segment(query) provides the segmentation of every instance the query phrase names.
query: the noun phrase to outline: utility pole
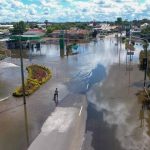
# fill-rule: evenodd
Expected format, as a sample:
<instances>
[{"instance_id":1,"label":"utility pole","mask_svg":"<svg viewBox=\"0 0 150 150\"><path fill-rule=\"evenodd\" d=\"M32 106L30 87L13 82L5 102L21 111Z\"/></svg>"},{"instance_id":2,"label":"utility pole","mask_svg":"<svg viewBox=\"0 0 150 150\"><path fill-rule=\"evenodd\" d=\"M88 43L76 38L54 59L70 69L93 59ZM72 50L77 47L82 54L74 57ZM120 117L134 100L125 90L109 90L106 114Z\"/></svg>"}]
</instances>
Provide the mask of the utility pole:
<instances>
[{"instance_id":1,"label":"utility pole","mask_svg":"<svg viewBox=\"0 0 150 150\"><path fill-rule=\"evenodd\" d=\"M60 37L59 41L60 47L60 56L63 57L64 57L64 45L65 47L64 42L64 33L63 29L60 33Z\"/></svg>"},{"instance_id":2,"label":"utility pole","mask_svg":"<svg viewBox=\"0 0 150 150\"><path fill-rule=\"evenodd\" d=\"M66 45L67 48L68 43L67 39L68 41L68 37L67 28L65 30L65 33Z\"/></svg>"},{"instance_id":3,"label":"utility pole","mask_svg":"<svg viewBox=\"0 0 150 150\"><path fill-rule=\"evenodd\" d=\"M22 51L21 38L21 33L19 36L19 40L20 50L19 48L20 54L20 58L21 68L21 72L22 86L23 100L24 106L26 103L25 90L24 77L24 73L23 64Z\"/></svg>"}]
</instances>

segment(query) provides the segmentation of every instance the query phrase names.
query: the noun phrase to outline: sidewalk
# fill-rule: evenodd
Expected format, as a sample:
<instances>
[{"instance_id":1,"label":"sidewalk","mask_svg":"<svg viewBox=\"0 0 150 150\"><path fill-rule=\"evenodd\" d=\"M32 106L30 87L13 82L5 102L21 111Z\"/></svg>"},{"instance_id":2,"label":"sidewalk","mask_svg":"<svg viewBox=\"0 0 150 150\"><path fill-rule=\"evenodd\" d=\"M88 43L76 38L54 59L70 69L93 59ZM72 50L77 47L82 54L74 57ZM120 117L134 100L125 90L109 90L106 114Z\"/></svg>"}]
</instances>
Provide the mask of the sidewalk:
<instances>
[{"instance_id":1,"label":"sidewalk","mask_svg":"<svg viewBox=\"0 0 150 150\"><path fill-rule=\"evenodd\" d=\"M44 124L41 130L41 132L38 136L33 142L30 146L28 150L51 150L49 149L58 150L79 150L81 149L84 137L86 120L87 112L86 113L87 106L86 97L82 95L78 95L70 94L72 95L68 95L56 109L48 118Z\"/></svg>"}]
</instances>

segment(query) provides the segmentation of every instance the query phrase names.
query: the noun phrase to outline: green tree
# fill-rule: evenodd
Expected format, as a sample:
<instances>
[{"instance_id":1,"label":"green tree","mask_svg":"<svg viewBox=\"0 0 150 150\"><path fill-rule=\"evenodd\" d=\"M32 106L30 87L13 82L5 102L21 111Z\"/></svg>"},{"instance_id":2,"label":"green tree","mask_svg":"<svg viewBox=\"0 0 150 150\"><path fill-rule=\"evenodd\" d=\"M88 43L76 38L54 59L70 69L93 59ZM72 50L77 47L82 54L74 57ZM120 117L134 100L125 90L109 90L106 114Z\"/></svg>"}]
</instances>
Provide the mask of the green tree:
<instances>
[{"instance_id":1,"label":"green tree","mask_svg":"<svg viewBox=\"0 0 150 150\"><path fill-rule=\"evenodd\" d=\"M38 25L35 23L30 23L29 25L28 23L28 28L35 29L33 28L38 28ZM26 27L27 27L27 26L26 25Z\"/></svg>"},{"instance_id":2,"label":"green tree","mask_svg":"<svg viewBox=\"0 0 150 150\"><path fill-rule=\"evenodd\" d=\"M142 34L150 34L150 26L146 27L146 28L142 30Z\"/></svg>"},{"instance_id":3,"label":"green tree","mask_svg":"<svg viewBox=\"0 0 150 150\"><path fill-rule=\"evenodd\" d=\"M26 30L26 23L22 22L24 21L19 21L21 22L18 22L13 25L14 29L12 30L12 34L23 34Z\"/></svg>"},{"instance_id":4,"label":"green tree","mask_svg":"<svg viewBox=\"0 0 150 150\"><path fill-rule=\"evenodd\" d=\"M86 29L86 26L88 26L84 23L78 23L76 26L77 28L82 29Z\"/></svg>"},{"instance_id":5,"label":"green tree","mask_svg":"<svg viewBox=\"0 0 150 150\"><path fill-rule=\"evenodd\" d=\"M47 33L52 33L55 29L56 28L52 26L48 26L47 29Z\"/></svg>"},{"instance_id":6,"label":"green tree","mask_svg":"<svg viewBox=\"0 0 150 150\"><path fill-rule=\"evenodd\" d=\"M77 27L79 29L86 29L90 30L92 28L88 27L88 24L87 23L79 22L68 22L66 23L56 23L51 25L47 27L47 33L51 33L55 30L68 30L73 27Z\"/></svg>"},{"instance_id":7,"label":"green tree","mask_svg":"<svg viewBox=\"0 0 150 150\"><path fill-rule=\"evenodd\" d=\"M120 17L118 17L116 23L118 25L122 25L122 18Z\"/></svg>"},{"instance_id":8,"label":"green tree","mask_svg":"<svg viewBox=\"0 0 150 150\"><path fill-rule=\"evenodd\" d=\"M55 30L63 30L67 29L67 25L60 23L58 24L54 24L50 26L47 27L47 33L51 33Z\"/></svg>"}]
</instances>

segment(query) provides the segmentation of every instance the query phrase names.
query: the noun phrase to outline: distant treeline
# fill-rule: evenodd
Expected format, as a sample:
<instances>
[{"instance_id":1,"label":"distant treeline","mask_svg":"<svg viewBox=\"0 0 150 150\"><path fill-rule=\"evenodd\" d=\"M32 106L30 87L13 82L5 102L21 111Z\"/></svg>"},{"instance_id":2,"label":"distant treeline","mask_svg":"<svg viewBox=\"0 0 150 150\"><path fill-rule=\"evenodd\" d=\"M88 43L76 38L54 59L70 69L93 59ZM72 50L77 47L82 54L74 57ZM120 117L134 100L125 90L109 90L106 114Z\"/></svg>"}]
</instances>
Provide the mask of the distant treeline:
<instances>
[{"instance_id":1,"label":"distant treeline","mask_svg":"<svg viewBox=\"0 0 150 150\"><path fill-rule=\"evenodd\" d=\"M113 21L94 21L97 23L107 23L113 25L114 25L118 24L118 20L120 23L120 21L124 24L125 23L126 24L127 23L135 25L139 24L148 23L150 24L150 20L148 19L144 19L140 20L136 19L132 20L133 21L124 20L120 17L118 17L117 20ZM70 25L77 24L89 24L90 22L94 22L92 21L88 22L66 22L62 23L61 21L61 23L57 22L49 22L47 23L54 24L63 24L61 25L66 24ZM29 21L31 22L27 21L23 21L26 23L30 25L44 23L46 22L38 22L32 21L34 22ZM0 24L5 25L13 25L17 23L18 22L0 22Z\"/></svg>"},{"instance_id":2,"label":"distant treeline","mask_svg":"<svg viewBox=\"0 0 150 150\"><path fill-rule=\"evenodd\" d=\"M50 22L47 20L45 20L44 23L46 28L46 32L48 33L52 33L55 30L66 30L72 28L85 29L89 30L93 28L89 26L89 23L93 23L91 22L72 22L58 23ZM140 27L140 25L144 23L149 23L150 25L150 20L147 19L137 20L136 19L131 21L125 20L124 20L120 17L118 17L116 21L112 22L108 21L99 22L101 21L94 21L94 24L107 23L111 25L117 25L121 27L130 26L136 26ZM29 22L19 21L21 22L1 23L4 24L13 24L14 27L15 28L9 31L13 34L21 34L26 31L27 31L28 28L39 28L38 26L39 22ZM149 27L141 32L145 33L143 34L150 33L150 27Z\"/></svg>"}]
</instances>

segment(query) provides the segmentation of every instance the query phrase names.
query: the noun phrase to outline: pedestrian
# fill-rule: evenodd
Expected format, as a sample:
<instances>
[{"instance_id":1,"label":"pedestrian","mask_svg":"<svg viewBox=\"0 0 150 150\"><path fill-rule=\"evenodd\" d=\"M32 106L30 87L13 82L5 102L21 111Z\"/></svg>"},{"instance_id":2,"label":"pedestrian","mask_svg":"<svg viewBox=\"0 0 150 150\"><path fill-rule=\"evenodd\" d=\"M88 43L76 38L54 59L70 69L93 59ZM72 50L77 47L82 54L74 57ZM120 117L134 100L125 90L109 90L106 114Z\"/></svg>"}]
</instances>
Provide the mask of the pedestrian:
<instances>
[{"instance_id":1,"label":"pedestrian","mask_svg":"<svg viewBox=\"0 0 150 150\"><path fill-rule=\"evenodd\" d=\"M54 101L57 107L58 103L58 89L56 88L54 95Z\"/></svg>"}]
</instances>

